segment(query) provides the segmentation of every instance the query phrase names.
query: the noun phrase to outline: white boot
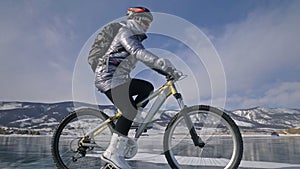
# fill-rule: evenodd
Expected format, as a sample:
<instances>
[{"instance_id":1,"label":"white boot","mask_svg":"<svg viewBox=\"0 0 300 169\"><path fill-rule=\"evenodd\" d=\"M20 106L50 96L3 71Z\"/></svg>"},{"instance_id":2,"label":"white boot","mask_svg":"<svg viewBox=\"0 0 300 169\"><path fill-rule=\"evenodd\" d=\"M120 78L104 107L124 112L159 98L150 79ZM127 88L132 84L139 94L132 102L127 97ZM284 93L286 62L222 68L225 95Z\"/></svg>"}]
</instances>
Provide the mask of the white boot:
<instances>
[{"instance_id":1,"label":"white boot","mask_svg":"<svg viewBox=\"0 0 300 169\"><path fill-rule=\"evenodd\" d=\"M124 136L119 136L118 134L114 133L113 133L109 147L106 150L102 155L101 158L104 161L111 164L112 165L116 168L121 169L131 169L131 168L125 160L124 157L124 153L128 140L128 138Z\"/></svg>"}]
</instances>

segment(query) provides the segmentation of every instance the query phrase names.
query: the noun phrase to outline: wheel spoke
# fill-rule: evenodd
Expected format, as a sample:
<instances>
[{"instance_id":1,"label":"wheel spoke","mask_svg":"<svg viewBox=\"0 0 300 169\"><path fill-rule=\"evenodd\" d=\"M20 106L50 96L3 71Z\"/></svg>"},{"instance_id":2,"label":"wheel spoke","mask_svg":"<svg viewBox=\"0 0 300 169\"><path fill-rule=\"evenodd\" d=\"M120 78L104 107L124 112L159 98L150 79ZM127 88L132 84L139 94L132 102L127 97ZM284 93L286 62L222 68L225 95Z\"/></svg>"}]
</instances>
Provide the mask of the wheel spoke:
<instances>
[{"instance_id":1,"label":"wheel spoke","mask_svg":"<svg viewBox=\"0 0 300 169\"><path fill-rule=\"evenodd\" d=\"M95 166L100 168L101 162L98 157L97 153L102 152L107 148L111 136L111 132L112 126L108 127L104 130L92 140L88 140L87 144L88 143L94 143L98 146L88 147L81 150L77 149L80 147L79 142L86 132L89 131L107 119L98 111L91 109L80 109L64 118L58 128L54 133L54 136L52 142L52 150L53 158L58 168L95 168ZM72 158L75 154L75 151L81 151L85 156L78 158L75 163Z\"/></svg>"},{"instance_id":2,"label":"wheel spoke","mask_svg":"<svg viewBox=\"0 0 300 169\"><path fill-rule=\"evenodd\" d=\"M164 142L165 154L168 161L172 168L186 168L182 166L217 166L225 168L232 167L234 168L239 165L242 155L242 140L238 129L234 122L225 113L215 109L211 110L195 108L191 107L183 110L182 114L185 113L185 116L189 116L198 136L200 137L205 144L204 147L195 147L188 130L183 115L176 117L168 126Z\"/></svg>"}]
</instances>

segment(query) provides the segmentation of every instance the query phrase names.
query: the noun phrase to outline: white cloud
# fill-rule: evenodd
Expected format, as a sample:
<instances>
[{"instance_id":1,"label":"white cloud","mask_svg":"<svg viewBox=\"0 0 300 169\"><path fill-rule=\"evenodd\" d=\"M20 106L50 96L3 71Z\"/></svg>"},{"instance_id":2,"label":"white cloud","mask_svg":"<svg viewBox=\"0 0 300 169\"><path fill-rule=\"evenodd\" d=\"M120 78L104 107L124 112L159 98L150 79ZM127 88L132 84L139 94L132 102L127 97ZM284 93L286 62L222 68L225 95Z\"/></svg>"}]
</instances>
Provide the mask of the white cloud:
<instances>
[{"instance_id":1,"label":"white cloud","mask_svg":"<svg viewBox=\"0 0 300 169\"><path fill-rule=\"evenodd\" d=\"M82 2L62 3L47 1L18 1L20 2L1 1L0 10L0 21L1 25L0 30L0 77L1 81L0 96L0 100L18 100L48 102L56 102L62 100L72 100L72 76L75 61L81 46L85 41L88 35L97 29L108 20L125 13L118 8L126 9L128 4L121 2L122 6L116 6L115 12L111 14L111 2L100 2L86 3ZM87 67L88 65L85 57L84 63ZM93 80L90 84L94 89Z\"/></svg>"},{"instance_id":2,"label":"white cloud","mask_svg":"<svg viewBox=\"0 0 300 169\"><path fill-rule=\"evenodd\" d=\"M296 103L299 97L295 97L290 94L288 96L293 104L283 102L284 91L272 99L266 92L266 96L257 100L249 98L245 95L250 95L254 97L258 97L264 86L274 86L274 83L282 83L292 81L300 81L299 74L299 66L300 60L299 56L300 50L299 46L300 42L300 9L300 4L298 0L292 3L274 8L261 9L257 9L250 13L246 19L238 23L232 23L227 25L223 35L215 40L219 52L223 61L227 78L227 84L229 96L239 95L243 98L235 97L238 106L254 105L254 103L266 105L290 106L300 106ZM278 103L274 100L278 96Z\"/></svg>"},{"instance_id":3,"label":"white cloud","mask_svg":"<svg viewBox=\"0 0 300 169\"><path fill-rule=\"evenodd\" d=\"M240 108L246 108L259 106L274 107L299 107L300 101L300 82L286 82L279 84L268 90L260 97L255 98L251 98L244 96L233 96L228 98L228 103L233 105L236 104L240 106Z\"/></svg>"},{"instance_id":4,"label":"white cloud","mask_svg":"<svg viewBox=\"0 0 300 169\"><path fill-rule=\"evenodd\" d=\"M249 15L247 19L239 23L235 23L228 25L224 34L217 42L217 45L224 64L226 73L228 77L229 86L230 84L233 90L239 89L244 90L250 87L254 87L260 83L270 80L270 78L275 78L276 74L286 69L291 70L298 65L300 60L299 57L300 49L299 47L300 41L299 37L300 33L300 16L299 3L297 2L286 7L278 7L278 9L264 10L256 10Z\"/></svg>"},{"instance_id":5,"label":"white cloud","mask_svg":"<svg viewBox=\"0 0 300 169\"><path fill-rule=\"evenodd\" d=\"M66 16L55 16L49 15L49 11L41 10L37 4L34 8L31 3L24 3L23 6L19 4L14 5L19 7L16 13L17 8L3 11L7 15L0 17L1 22L0 33L1 31L0 48L0 71L1 83L0 94L1 92L0 100L50 101L58 101L71 99L71 87L72 71L69 67L73 66L71 61L69 50L72 43L72 21Z\"/></svg>"}]
</instances>

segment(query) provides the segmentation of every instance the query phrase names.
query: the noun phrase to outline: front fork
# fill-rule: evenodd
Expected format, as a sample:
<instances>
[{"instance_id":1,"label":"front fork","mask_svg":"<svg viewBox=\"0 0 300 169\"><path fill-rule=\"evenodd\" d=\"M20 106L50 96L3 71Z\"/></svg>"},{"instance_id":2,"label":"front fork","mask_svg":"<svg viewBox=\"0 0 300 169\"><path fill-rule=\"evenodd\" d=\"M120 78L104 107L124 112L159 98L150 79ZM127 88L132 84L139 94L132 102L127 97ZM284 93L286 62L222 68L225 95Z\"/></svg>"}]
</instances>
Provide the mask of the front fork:
<instances>
[{"instance_id":1,"label":"front fork","mask_svg":"<svg viewBox=\"0 0 300 169\"><path fill-rule=\"evenodd\" d=\"M190 136L191 134L191 137L195 146L200 146L198 147L202 148L206 145L205 144L203 141L198 135L193 124L191 119L188 115L187 113L183 113L183 115L185 122L186 123L189 130ZM182 110L187 107L186 104L185 106L182 98L182 95L179 93L175 93L174 96L176 99L181 109Z\"/></svg>"}]
</instances>

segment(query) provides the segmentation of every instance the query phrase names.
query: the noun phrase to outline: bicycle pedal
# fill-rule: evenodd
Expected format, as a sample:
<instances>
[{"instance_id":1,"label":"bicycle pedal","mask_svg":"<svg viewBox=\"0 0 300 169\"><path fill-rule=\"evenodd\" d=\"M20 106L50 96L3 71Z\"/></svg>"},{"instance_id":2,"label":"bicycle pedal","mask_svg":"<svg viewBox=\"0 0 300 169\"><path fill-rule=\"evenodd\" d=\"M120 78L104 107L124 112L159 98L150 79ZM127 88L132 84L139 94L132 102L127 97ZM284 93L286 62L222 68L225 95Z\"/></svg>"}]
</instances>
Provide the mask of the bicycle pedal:
<instances>
[{"instance_id":1,"label":"bicycle pedal","mask_svg":"<svg viewBox=\"0 0 300 169\"><path fill-rule=\"evenodd\" d=\"M102 167L99 169L117 169L111 165L112 164L107 163Z\"/></svg>"}]
</instances>

